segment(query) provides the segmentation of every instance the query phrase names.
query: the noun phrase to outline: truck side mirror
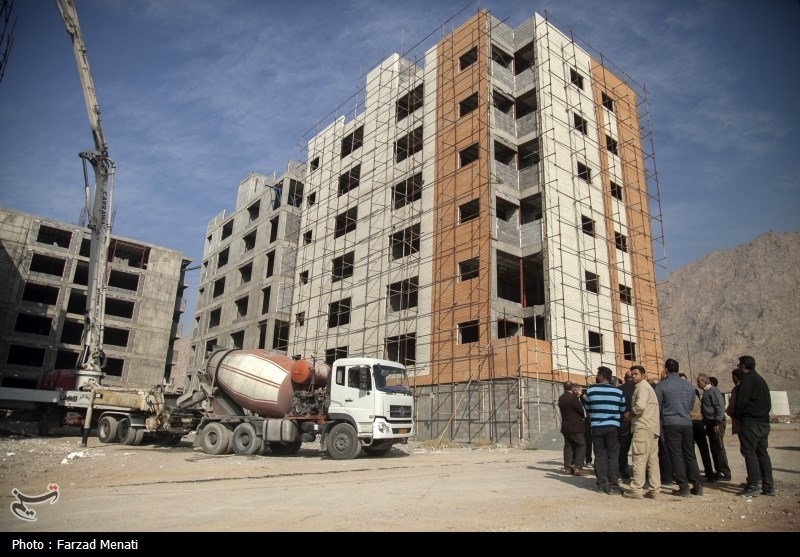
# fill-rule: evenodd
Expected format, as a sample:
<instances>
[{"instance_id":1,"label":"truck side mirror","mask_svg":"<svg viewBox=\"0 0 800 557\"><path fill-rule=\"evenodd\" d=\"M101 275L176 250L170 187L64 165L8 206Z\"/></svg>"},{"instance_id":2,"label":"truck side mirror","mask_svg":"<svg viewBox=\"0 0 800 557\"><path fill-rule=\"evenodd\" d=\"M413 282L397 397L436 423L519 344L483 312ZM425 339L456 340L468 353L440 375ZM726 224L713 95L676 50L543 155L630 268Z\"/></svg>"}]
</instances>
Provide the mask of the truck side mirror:
<instances>
[{"instance_id":1,"label":"truck side mirror","mask_svg":"<svg viewBox=\"0 0 800 557\"><path fill-rule=\"evenodd\" d=\"M359 388L362 390L371 390L370 369L368 366L362 366L359 370Z\"/></svg>"}]
</instances>

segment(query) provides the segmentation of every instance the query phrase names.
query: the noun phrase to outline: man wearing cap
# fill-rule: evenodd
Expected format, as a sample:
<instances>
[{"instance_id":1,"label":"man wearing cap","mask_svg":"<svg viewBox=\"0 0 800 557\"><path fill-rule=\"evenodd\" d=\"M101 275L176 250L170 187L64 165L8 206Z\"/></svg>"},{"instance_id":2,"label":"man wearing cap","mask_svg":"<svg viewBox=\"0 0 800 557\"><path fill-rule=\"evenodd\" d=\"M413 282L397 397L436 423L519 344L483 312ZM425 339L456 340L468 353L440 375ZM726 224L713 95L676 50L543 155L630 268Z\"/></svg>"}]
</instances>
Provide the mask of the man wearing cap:
<instances>
[{"instance_id":1,"label":"man wearing cap","mask_svg":"<svg viewBox=\"0 0 800 557\"><path fill-rule=\"evenodd\" d=\"M583 405L574 391L574 384L568 381L563 384L564 393L558 398L558 404L561 416L561 432L564 439L564 446L563 453L565 473L572 475L585 475L583 468L586 455L585 429L584 422L585 415Z\"/></svg>"}]
</instances>

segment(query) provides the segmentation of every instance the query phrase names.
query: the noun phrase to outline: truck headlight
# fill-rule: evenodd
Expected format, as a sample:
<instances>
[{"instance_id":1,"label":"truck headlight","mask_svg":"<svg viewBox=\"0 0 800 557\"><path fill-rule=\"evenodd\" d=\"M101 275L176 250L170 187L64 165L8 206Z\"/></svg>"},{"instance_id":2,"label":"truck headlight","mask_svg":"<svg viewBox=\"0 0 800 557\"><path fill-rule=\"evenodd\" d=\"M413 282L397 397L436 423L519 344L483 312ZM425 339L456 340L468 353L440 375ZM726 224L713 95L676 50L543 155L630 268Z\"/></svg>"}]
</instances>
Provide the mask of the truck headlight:
<instances>
[{"instance_id":1,"label":"truck headlight","mask_svg":"<svg viewBox=\"0 0 800 557\"><path fill-rule=\"evenodd\" d=\"M378 431L381 433L386 434L391 433L391 428L388 423L382 422L380 422L376 425L378 425Z\"/></svg>"}]
</instances>

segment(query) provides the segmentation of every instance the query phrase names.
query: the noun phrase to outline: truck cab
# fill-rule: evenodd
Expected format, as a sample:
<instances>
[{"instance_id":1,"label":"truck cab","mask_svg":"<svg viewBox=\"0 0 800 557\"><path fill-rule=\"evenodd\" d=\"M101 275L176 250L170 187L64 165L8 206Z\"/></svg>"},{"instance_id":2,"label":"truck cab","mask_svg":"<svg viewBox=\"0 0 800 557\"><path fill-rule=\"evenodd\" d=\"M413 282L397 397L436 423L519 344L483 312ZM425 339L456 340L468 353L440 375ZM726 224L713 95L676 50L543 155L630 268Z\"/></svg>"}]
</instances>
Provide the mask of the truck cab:
<instances>
[{"instance_id":1,"label":"truck cab","mask_svg":"<svg viewBox=\"0 0 800 557\"><path fill-rule=\"evenodd\" d=\"M367 454L376 455L388 451L393 444L406 442L413 434L413 394L409 386L406 369L396 362L372 358L344 358L333 362L329 384L329 399L327 407L328 420L332 423L347 422L354 428L361 446Z\"/></svg>"}]
</instances>

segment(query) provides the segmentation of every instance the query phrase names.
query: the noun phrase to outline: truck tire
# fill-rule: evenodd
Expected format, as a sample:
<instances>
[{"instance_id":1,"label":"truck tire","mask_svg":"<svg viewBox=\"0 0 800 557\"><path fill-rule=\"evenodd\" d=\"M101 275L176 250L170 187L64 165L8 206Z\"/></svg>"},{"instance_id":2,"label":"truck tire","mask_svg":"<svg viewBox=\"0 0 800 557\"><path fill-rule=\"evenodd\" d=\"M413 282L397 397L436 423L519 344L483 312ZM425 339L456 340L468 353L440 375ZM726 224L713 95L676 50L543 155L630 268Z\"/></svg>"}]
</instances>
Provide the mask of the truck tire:
<instances>
[{"instance_id":1,"label":"truck tire","mask_svg":"<svg viewBox=\"0 0 800 557\"><path fill-rule=\"evenodd\" d=\"M297 441L290 443L286 444L274 443L269 443L269 448L272 453L277 456L287 456L295 454L300 450L302 443L301 441Z\"/></svg>"},{"instance_id":2,"label":"truck tire","mask_svg":"<svg viewBox=\"0 0 800 557\"><path fill-rule=\"evenodd\" d=\"M243 455L247 456L255 454L261 450L262 440L256 433L255 429L252 424L246 422L238 425L234 430L232 436L231 443L233 451L236 455Z\"/></svg>"},{"instance_id":3,"label":"truck tire","mask_svg":"<svg viewBox=\"0 0 800 557\"><path fill-rule=\"evenodd\" d=\"M349 424L344 421L333 426L327 437L327 452L330 458L337 460L348 460L356 458L361 449L361 445L354 428Z\"/></svg>"},{"instance_id":4,"label":"truck tire","mask_svg":"<svg viewBox=\"0 0 800 557\"><path fill-rule=\"evenodd\" d=\"M205 454L214 455L219 455L228 453L230 449L231 439L231 432L222 424L218 422L212 422L205 426L201 433L201 439L200 444L202 449Z\"/></svg>"},{"instance_id":5,"label":"truck tire","mask_svg":"<svg viewBox=\"0 0 800 557\"><path fill-rule=\"evenodd\" d=\"M391 445L376 445L369 447L362 447L365 453L370 456L380 456L384 455L391 449Z\"/></svg>"},{"instance_id":6,"label":"truck tire","mask_svg":"<svg viewBox=\"0 0 800 557\"><path fill-rule=\"evenodd\" d=\"M116 443L118 439L117 435L118 421L114 416L104 416L98 421L97 432L97 436L101 443Z\"/></svg>"},{"instance_id":7,"label":"truck tire","mask_svg":"<svg viewBox=\"0 0 800 557\"><path fill-rule=\"evenodd\" d=\"M122 418L117 425L117 438L119 442L124 445L132 445L130 446L140 445L143 439L145 433L143 428L133 428L130 421L128 418Z\"/></svg>"}]
</instances>

